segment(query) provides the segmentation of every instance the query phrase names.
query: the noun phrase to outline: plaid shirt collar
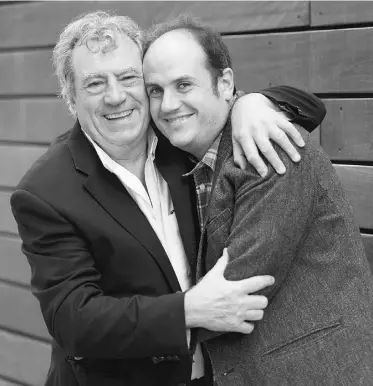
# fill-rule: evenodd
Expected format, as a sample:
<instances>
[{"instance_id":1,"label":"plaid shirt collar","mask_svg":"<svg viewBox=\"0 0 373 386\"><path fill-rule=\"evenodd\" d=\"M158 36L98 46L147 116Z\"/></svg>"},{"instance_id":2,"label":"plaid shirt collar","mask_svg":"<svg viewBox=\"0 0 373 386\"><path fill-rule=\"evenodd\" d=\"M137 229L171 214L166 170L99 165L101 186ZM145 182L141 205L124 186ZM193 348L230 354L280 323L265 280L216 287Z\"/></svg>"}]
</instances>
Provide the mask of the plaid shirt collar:
<instances>
[{"instance_id":1,"label":"plaid shirt collar","mask_svg":"<svg viewBox=\"0 0 373 386\"><path fill-rule=\"evenodd\" d=\"M198 162L198 161L194 156L190 156L190 158L196 165L191 171L183 175L185 176L189 176L194 174L197 170L202 168L205 166L209 167L213 173L215 169L217 158L219 145L222 137L222 131L215 140L207 151L202 159Z\"/></svg>"},{"instance_id":2,"label":"plaid shirt collar","mask_svg":"<svg viewBox=\"0 0 373 386\"><path fill-rule=\"evenodd\" d=\"M198 164L188 173L183 176L188 176L192 175L193 177L196 190L197 200L197 210L201 231L207 218L207 211L209 199L211 191L213 178L217 159L219 145L222 137L222 133L220 133L199 163L193 156L192 160Z\"/></svg>"}]
</instances>

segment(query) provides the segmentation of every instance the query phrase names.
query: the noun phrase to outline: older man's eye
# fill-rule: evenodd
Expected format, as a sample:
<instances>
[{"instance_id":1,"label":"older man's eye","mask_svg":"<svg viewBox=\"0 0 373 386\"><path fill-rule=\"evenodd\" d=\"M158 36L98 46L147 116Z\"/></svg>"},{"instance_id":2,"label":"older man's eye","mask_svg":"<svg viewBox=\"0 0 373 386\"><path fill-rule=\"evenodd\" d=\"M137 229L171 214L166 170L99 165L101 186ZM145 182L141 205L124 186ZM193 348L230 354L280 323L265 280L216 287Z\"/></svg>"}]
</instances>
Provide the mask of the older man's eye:
<instances>
[{"instance_id":1,"label":"older man's eye","mask_svg":"<svg viewBox=\"0 0 373 386\"><path fill-rule=\"evenodd\" d=\"M96 93L102 91L104 89L105 85L106 84L102 81L93 81L95 82L90 82L87 86L87 90L90 92Z\"/></svg>"},{"instance_id":2,"label":"older man's eye","mask_svg":"<svg viewBox=\"0 0 373 386\"><path fill-rule=\"evenodd\" d=\"M140 81L139 77L133 76L125 76L120 78L119 77L119 81L125 86L131 86L139 82Z\"/></svg>"}]
</instances>

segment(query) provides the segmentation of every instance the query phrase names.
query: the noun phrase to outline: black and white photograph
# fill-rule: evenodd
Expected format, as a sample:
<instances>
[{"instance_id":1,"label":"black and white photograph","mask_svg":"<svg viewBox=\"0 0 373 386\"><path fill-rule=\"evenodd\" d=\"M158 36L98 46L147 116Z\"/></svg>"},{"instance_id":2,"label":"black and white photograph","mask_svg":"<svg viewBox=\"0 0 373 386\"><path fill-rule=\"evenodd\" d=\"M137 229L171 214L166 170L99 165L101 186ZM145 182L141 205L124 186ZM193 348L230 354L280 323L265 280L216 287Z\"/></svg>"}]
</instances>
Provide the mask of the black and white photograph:
<instances>
[{"instance_id":1,"label":"black and white photograph","mask_svg":"<svg viewBox=\"0 0 373 386\"><path fill-rule=\"evenodd\" d=\"M55 1L0 1L0 386L373 386L373 1Z\"/></svg>"}]
</instances>

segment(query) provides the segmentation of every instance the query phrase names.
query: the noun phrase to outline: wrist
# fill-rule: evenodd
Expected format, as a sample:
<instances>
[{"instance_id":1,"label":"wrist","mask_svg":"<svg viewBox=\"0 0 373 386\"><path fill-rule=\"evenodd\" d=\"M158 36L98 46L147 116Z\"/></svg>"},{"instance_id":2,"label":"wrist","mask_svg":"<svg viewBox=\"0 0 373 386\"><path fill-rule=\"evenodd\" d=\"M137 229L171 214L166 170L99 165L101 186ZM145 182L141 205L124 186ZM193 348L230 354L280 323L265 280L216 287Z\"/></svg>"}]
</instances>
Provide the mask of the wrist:
<instances>
[{"instance_id":1,"label":"wrist","mask_svg":"<svg viewBox=\"0 0 373 386\"><path fill-rule=\"evenodd\" d=\"M189 329L199 327L198 324L198 317L200 313L199 312L197 306L196 308L196 303L194 295L193 286L192 288L185 292L184 300L184 304L185 320L186 328Z\"/></svg>"}]
</instances>

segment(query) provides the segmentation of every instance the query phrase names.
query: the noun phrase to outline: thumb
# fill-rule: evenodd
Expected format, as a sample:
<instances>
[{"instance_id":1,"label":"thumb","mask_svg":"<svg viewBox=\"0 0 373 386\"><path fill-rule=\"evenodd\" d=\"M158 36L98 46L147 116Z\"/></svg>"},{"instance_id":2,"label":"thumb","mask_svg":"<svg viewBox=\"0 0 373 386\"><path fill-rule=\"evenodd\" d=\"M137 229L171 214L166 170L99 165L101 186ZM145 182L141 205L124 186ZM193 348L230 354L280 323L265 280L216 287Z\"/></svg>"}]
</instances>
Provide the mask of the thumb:
<instances>
[{"instance_id":1,"label":"thumb","mask_svg":"<svg viewBox=\"0 0 373 386\"><path fill-rule=\"evenodd\" d=\"M222 256L219 259L214 266L211 271L216 272L214 273L223 276L225 269L226 268L229 261L229 256L227 248L224 248Z\"/></svg>"}]
</instances>

